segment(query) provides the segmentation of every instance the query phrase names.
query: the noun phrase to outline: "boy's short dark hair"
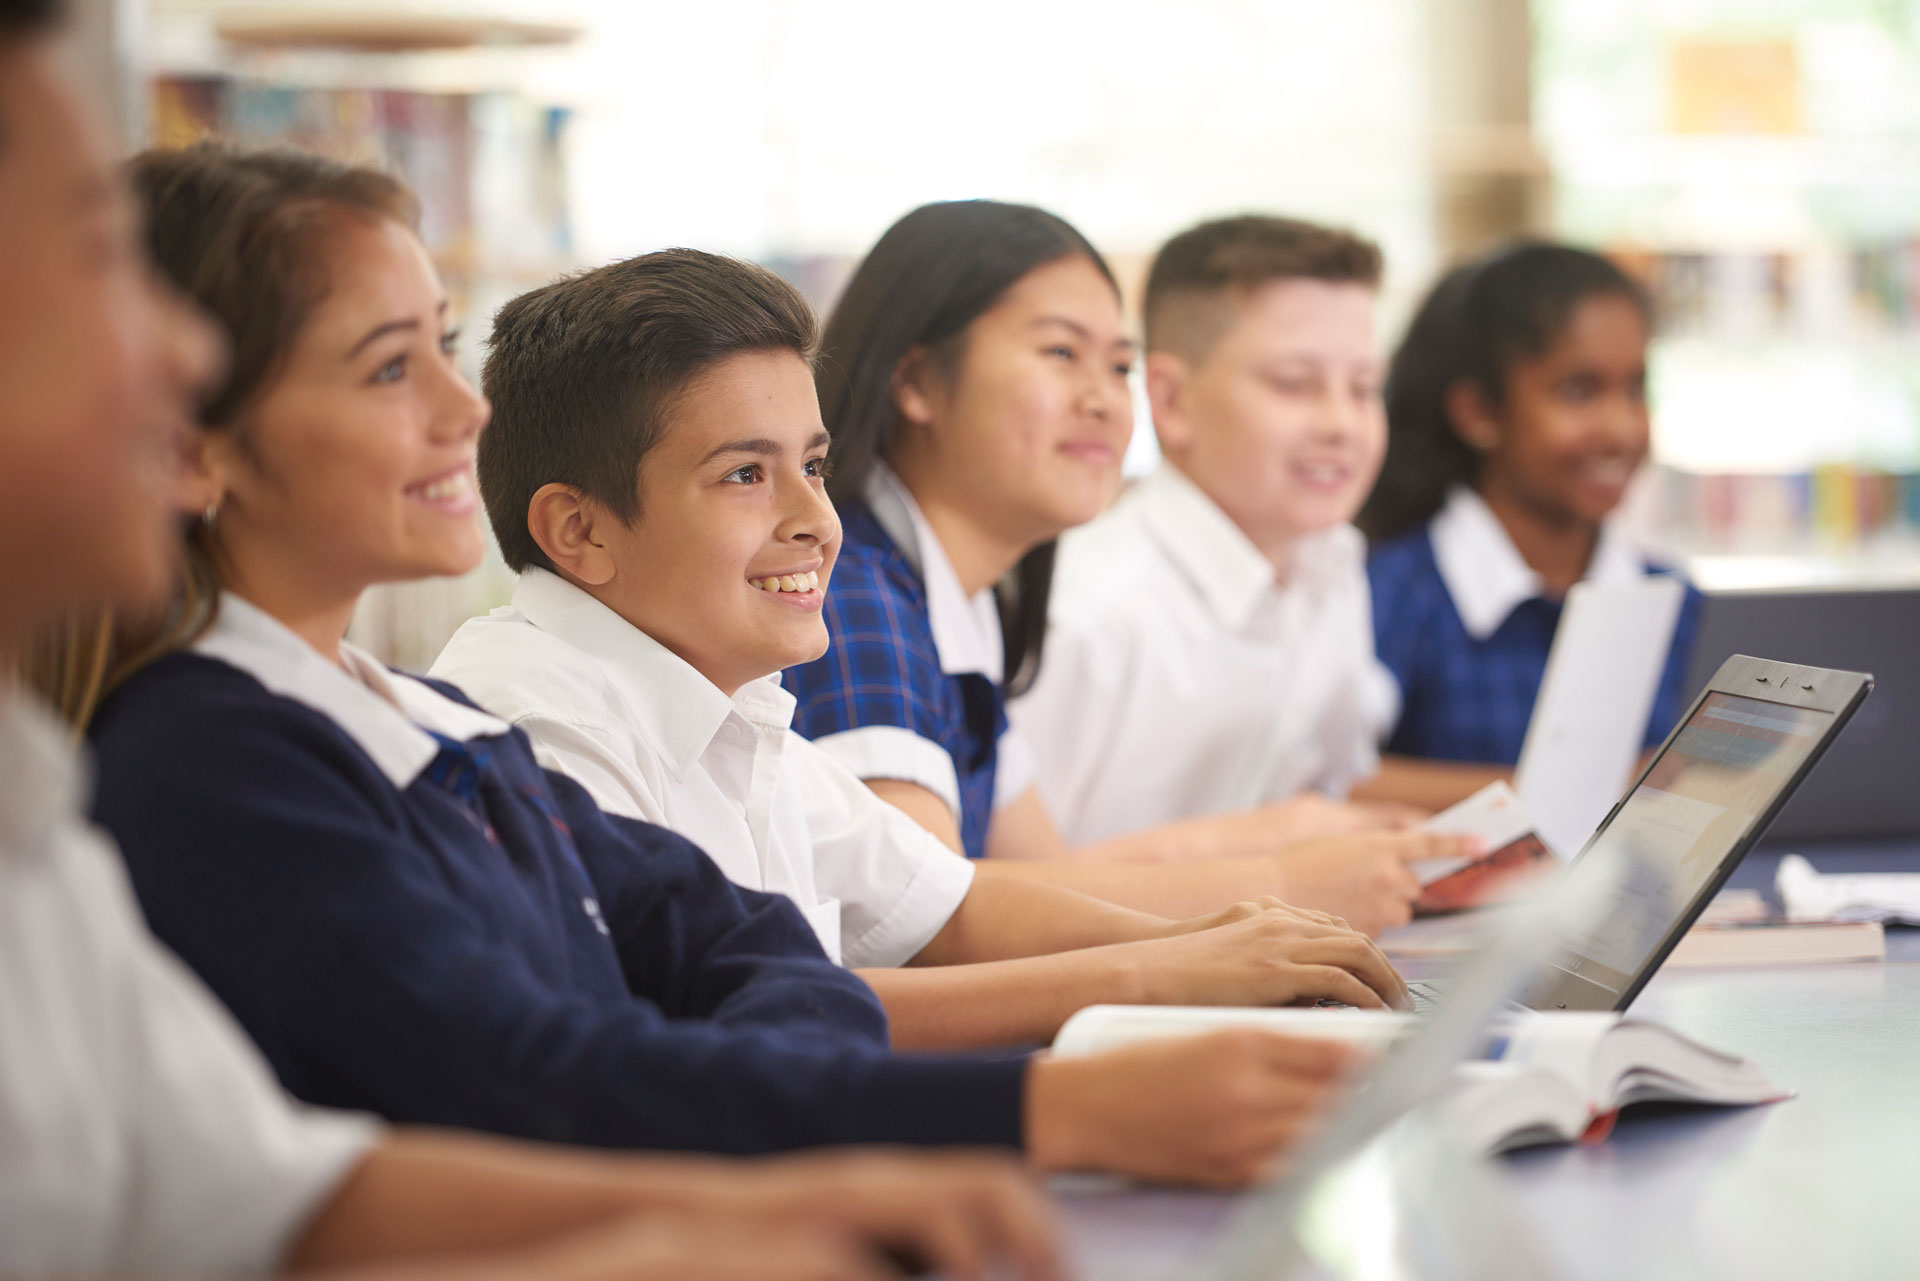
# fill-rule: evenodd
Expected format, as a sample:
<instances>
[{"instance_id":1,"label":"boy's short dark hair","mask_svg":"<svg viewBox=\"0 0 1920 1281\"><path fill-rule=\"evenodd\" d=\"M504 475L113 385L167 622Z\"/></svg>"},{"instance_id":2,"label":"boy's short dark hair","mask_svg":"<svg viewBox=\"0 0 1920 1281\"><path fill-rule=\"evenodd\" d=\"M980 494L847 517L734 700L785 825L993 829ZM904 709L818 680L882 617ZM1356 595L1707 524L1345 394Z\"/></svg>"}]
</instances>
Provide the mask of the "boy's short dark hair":
<instances>
[{"instance_id":1,"label":"boy's short dark hair","mask_svg":"<svg viewBox=\"0 0 1920 1281\"><path fill-rule=\"evenodd\" d=\"M532 567L555 568L529 532L527 511L535 492L550 482L573 486L629 524L638 516L638 469L678 396L712 364L739 353L786 350L811 362L818 343L818 321L799 291L771 271L740 260L689 249L668 249L585 271L507 302L495 317L481 383L494 412L479 442L477 470L483 501L506 563L517 572Z\"/></svg>"},{"instance_id":2,"label":"boy's short dark hair","mask_svg":"<svg viewBox=\"0 0 1920 1281\"><path fill-rule=\"evenodd\" d=\"M1156 255L1149 274L1144 301L1146 349L1171 351L1197 363L1231 324L1233 307L1254 290L1275 280L1304 279L1378 289L1382 271L1382 255L1376 244L1352 233L1299 220L1263 215L1246 215L1204 222L1170 239Z\"/></svg>"}]
</instances>

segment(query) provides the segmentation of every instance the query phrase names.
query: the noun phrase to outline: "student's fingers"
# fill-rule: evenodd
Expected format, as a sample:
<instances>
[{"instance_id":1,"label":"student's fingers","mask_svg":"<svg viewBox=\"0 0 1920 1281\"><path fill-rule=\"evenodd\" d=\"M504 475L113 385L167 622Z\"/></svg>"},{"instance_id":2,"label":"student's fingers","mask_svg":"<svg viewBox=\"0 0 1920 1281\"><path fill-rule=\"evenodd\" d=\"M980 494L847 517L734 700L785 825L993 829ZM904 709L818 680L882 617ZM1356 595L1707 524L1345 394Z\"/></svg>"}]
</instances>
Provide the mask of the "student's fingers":
<instances>
[{"instance_id":1,"label":"student's fingers","mask_svg":"<svg viewBox=\"0 0 1920 1281\"><path fill-rule=\"evenodd\" d=\"M1345 972L1379 997L1381 1003L1396 1008L1406 1008L1408 1001L1405 982L1385 957L1368 940L1356 935L1349 935L1312 940L1301 943L1293 959L1304 966L1333 967Z\"/></svg>"},{"instance_id":2,"label":"student's fingers","mask_svg":"<svg viewBox=\"0 0 1920 1281\"><path fill-rule=\"evenodd\" d=\"M1403 861L1413 862L1431 859L1476 857L1485 852L1483 842L1478 836L1424 832L1405 832L1392 834L1381 838L1385 847Z\"/></svg>"},{"instance_id":3,"label":"student's fingers","mask_svg":"<svg viewBox=\"0 0 1920 1281\"><path fill-rule=\"evenodd\" d=\"M1325 999L1334 1000L1365 1009L1389 1009L1387 1000L1367 984L1337 964L1300 964L1293 972L1302 997L1315 1000Z\"/></svg>"},{"instance_id":4,"label":"student's fingers","mask_svg":"<svg viewBox=\"0 0 1920 1281\"><path fill-rule=\"evenodd\" d=\"M1347 1075L1365 1059L1363 1052L1341 1042L1317 1037L1297 1036L1267 1029L1242 1029L1252 1036L1247 1044L1264 1071L1276 1075L1275 1079L1284 1084L1291 1083L1297 1088L1300 1082L1317 1083L1328 1088Z\"/></svg>"},{"instance_id":5,"label":"student's fingers","mask_svg":"<svg viewBox=\"0 0 1920 1281\"><path fill-rule=\"evenodd\" d=\"M1320 961L1346 968L1390 1003L1405 997L1405 983L1382 951L1362 933L1347 927L1315 922L1296 922L1275 927L1275 941L1289 961Z\"/></svg>"},{"instance_id":6,"label":"student's fingers","mask_svg":"<svg viewBox=\"0 0 1920 1281\"><path fill-rule=\"evenodd\" d=\"M960 1217L953 1230L963 1239L951 1253L943 1243L931 1260L943 1274L961 1277L985 1277L989 1265L1010 1266L1022 1281L1059 1281L1064 1275L1058 1237L1047 1203L1025 1176L1004 1169L997 1157L965 1196L955 1200Z\"/></svg>"},{"instance_id":7,"label":"student's fingers","mask_svg":"<svg viewBox=\"0 0 1920 1281\"><path fill-rule=\"evenodd\" d=\"M1431 816L1431 812L1414 806L1393 802L1359 802L1356 806L1367 813L1379 827L1395 831L1412 829Z\"/></svg>"},{"instance_id":8,"label":"student's fingers","mask_svg":"<svg viewBox=\"0 0 1920 1281\"><path fill-rule=\"evenodd\" d=\"M928 1206L915 1230L915 1244L926 1257L912 1259L907 1270L918 1271L929 1269L960 1281L985 1281L986 1257L964 1204L936 1203Z\"/></svg>"}]
</instances>

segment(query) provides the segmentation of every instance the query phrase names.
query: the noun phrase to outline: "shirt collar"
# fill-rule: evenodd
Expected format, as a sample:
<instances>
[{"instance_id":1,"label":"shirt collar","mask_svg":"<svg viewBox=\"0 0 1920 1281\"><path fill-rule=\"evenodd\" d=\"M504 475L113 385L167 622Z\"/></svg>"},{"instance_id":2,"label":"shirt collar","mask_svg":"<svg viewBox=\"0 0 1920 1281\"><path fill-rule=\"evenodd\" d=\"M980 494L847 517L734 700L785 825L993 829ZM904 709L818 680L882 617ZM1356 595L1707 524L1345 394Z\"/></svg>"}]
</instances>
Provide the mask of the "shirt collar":
<instances>
[{"instance_id":1,"label":"shirt collar","mask_svg":"<svg viewBox=\"0 0 1920 1281\"><path fill-rule=\"evenodd\" d=\"M32 693L0 690L0 856L37 848L51 828L78 815L84 799L87 772L70 731Z\"/></svg>"},{"instance_id":2,"label":"shirt collar","mask_svg":"<svg viewBox=\"0 0 1920 1281\"><path fill-rule=\"evenodd\" d=\"M1275 581L1274 567L1237 525L1195 482L1172 464L1164 462L1139 484L1138 499L1146 526L1180 571L1191 580L1216 614L1232 628L1245 625Z\"/></svg>"},{"instance_id":3,"label":"shirt collar","mask_svg":"<svg viewBox=\"0 0 1920 1281\"><path fill-rule=\"evenodd\" d=\"M1430 537L1439 572L1467 632L1478 641L1491 636L1522 602L1544 595L1544 583L1527 564L1492 510L1474 490L1458 485L1430 524ZM1612 520L1603 522L1585 580L1609 584L1636 580L1645 573L1645 565L1629 537Z\"/></svg>"},{"instance_id":4,"label":"shirt collar","mask_svg":"<svg viewBox=\"0 0 1920 1281\"><path fill-rule=\"evenodd\" d=\"M730 698L699 671L595 597L548 570L534 568L520 574L511 604L530 624L588 656L625 697L635 717L634 728L664 762L677 781L685 781L730 715L737 713L754 725L786 730L791 724L796 704L792 695L781 688L778 672L749 683Z\"/></svg>"},{"instance_id":5,"label":"shirt collar","mask_svg":"<svg viewBox=\"0 0 1920 1281\"><path fill-rule=\"evenodd\" d=\"M433 733L461 741L505 735L510 728L497 718L446 697L415 678L391 671L364 651L343 642L340 650L345 668L335 666L275 618L229 592L221 596L216 623L193 646L194 651L244 671L274 693L300 703L330 718L355 741L396 788L406 789L440 752Z\"/></svg>"},{"instance_id":6,"label":"shirt collar","mask_svg":"<svg viewBox=\"0 0 1920 1281\"><path fill-rule=\"evenodd\" d=\"M875 518L920 575L927 596L930 628L944 674L980 673L998 685L1004 677L1004 640L997 603L992 588L984 588L968 597L945 551L910 491L888 465L875 462L862 493Z\"/></svg>"}]
</instances>

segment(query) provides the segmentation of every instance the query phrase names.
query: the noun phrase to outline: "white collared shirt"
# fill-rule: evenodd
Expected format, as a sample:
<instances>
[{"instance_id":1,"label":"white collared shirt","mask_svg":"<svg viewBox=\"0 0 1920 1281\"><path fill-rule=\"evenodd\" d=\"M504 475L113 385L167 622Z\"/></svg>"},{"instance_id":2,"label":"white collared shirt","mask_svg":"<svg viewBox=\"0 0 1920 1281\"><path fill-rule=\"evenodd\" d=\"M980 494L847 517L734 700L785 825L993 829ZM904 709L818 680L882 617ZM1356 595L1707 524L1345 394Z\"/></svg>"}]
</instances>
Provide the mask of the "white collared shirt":
<instances>
[{"instance_id":1,"label":"white collared shirt","mask_svg":"<svg viewBox=\"0 0 1920 1281\"><path fill-rule=\"evenodd\" d=\"M996 598L990 586L968 596L949 557L911 492L887 463L875 461L862 494L875 519L921 578L927 601L929 627L944 675L981 674L998 687L1004 687L1004 637ZM820 737L814 742L859 778L899 780L918 784L945 800L958 822L962 807L957 772L947 748L900 726L872 725ZM1021 798L1035 783L1033 752L1024 735L1011 723L997 742L993 802L996 810Z\"/></svg>"},{"instance_id":2,"label":"white collared shirt","mask_svg":"<svg viewBox=\"0 0 1920 1281\"><path fill-rule=\"evenodd\" d=\"M1496 515L1477 492L1467 486L1455 486L1428 529L1438 570L1468 634L1477 642L1490 638L1521 603L1547 595L1542 580L1529 566ZM1584 579L1605 585L1639 581L1648 571L1644 555L1616 520L1603 523Z\"/></svg>"},{"instance_id":3,"label":"white collared shirt","mask_svg":"<svg viewBox=\"0 0 1920 1281\"><path fill-rule=\"evenodd\" d=\"M511 604L461 626L431 671L527 731L543 764L574 777L606 811L672 828L699 845L737 885L788 895L811 921L829 955L861 968L902 965L920 952L949 920L971 886L972 867L790 727L795 703L775 675L750 683L729 698L702 674L588 593L542 569L522 573Z\"/></svg>"},{"instance_id":4,"label":"white collared shirt","mask_svg":"<svg viewBox=\"0 0 1920 1281\"><path fill-rule=\"evenodd\" d=\"M197 1274L209 1276L273 1271L316 1209L379 1138L380 1128L369 1119L303 1107L287 1097L252 1044L204 986L146 931L115 850L80 814L84 775L62 730L21 696L0 694L0 1275Z\"/></svg>"},{"instance_id":5,"label":"white collared shirt","mask_svg":"<svg viewBox=\"0 0 1920 1281\"><path fill-rule=\"evenodd\" d=\"M1314 789L1338 796L1377 769L1376 739L1391 715L1391 682L1373 658L1371 616L1361 536L1348 525L1300 540L1286 582L1228 515L1177 468L1165 462L1096 521L1062 538L1046 649L1036 687L1012 706L1012 716L1033 746L1041 797L1069 843L1093 842L1188 817L1242 810Z\"/></svg>"},{"instance_id":6,"label":"white collared shirt","mask_svg":"<svg viewBox=\"0 0 1920 1281\"><path fill-rule=\"evenodd\" d=\"M215 624L191 648L249 674L271 692L300 703L336 722L367 755L398 790L407 789L440 752L433 733L462 742L505 735L511 729L503 720L448 698L412 676L392 671L364 651L342 641L340 648L343 666L334 665L283 624L246 600L229 593L222 595Z\"/></svg>"}]
</instances>

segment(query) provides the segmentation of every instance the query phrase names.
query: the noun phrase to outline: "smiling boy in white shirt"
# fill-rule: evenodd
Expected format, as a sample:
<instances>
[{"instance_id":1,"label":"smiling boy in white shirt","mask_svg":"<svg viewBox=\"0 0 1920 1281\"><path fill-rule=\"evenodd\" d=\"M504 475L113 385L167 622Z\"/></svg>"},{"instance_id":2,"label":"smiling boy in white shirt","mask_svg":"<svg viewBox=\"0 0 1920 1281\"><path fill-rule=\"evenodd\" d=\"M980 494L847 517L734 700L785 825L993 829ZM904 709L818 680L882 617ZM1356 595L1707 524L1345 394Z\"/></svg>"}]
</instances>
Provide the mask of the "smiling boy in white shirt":
<instances>
[{"instance_id":1,"label":"smiling boy in white shirt","mask_svg":"<svg viewBox=\"0 0 1920 1281\"><path fill-rule=\"evenodd\" d=\"M817 335L813 315L791 287L758 267L695 251L671 249L573 277L514 300L497 315L483 384L495 410L478 452L480 488L506 560L522 574L511 605L461 627L432 670L529 733L544 764L575 776L605 810L670 826L696 840L735 882L793 897L832 954L859 968L885 1004L897 1046L939 1048L1045 1041L1074 1010L1101 1001L1270 1004L1335 995L1370 1006L1401 999L1401 982L1374 947L1327 916L1253 904L1197 921L1171 922L1046 884L975 868L788 727L794 706L777 673L825 650L820 606L840 544L840 524L823 490L827 447L809 361Z\"/></svg>"},{"instance_id":2,"label":"smiling boy in white shirt","mask_svg":"<svg viewBox=\"0 0 1920 1281\"><path fill-rule=\"evenodd\" d=\"M1392 688L1374 662L1363 540L1350 523L1382 464L1386 432L1373 314L1382 261L1376 246L1351 234L1289 219L1249 215L1204 223L1174 237L1157 254L1145 292L1146 384L1164 462L1102 517L1062 539L1045 665L1032 691L1012 705L1011 718L1032 743L1040 795L1069 843L1092 843L1205 815L1249 833L1335 831L1407 821L1399 811L1340 804L1349 786L1377 770L1376 738L1391 714Z\"/></svg>"}]
</instances>

